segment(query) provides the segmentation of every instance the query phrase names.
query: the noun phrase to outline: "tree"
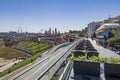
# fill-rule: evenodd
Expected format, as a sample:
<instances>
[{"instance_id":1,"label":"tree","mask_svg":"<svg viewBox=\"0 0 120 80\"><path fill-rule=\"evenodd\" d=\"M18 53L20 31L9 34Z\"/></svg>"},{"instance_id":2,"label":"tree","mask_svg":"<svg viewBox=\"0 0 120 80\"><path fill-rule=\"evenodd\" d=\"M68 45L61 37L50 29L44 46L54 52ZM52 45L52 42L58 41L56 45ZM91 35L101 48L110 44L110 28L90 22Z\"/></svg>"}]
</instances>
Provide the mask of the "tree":
<instances>
[{"instance_id":1,"label":"tree","mask_svg":"<svg viewBox=\"0 0 120 80\"><path fill-rule=\"evenodd\" d=\"M96 38L96 35L94 31L93 36L93 38Z\"/></svg>"},{"instance_id":2,"label":"tree","mask_svg":"<svg viewBox=\"0 0 120 80\"><path fill-rule=\"evenodd\" d=\"M109 30L108 38L111 38L115 36L112 30Z\"/></svg>"}]
</instances>

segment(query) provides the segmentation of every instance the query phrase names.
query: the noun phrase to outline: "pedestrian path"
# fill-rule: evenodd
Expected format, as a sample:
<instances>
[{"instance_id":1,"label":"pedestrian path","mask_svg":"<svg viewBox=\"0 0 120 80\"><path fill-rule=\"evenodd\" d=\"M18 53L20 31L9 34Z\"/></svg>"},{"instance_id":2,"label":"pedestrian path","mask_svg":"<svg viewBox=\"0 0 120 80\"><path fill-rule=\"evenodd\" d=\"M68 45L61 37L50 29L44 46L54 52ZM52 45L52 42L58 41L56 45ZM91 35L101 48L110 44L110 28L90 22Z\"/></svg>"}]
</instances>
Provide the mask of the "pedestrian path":
<instances>
[{"instance_id":1,"label":"pedestrian path","mask_svg":"<svg viewBox=\"0 0 120 80\"><path fill-rule=\"evenodd\" d=\"M91 40L89 37L88 41L89 39L90 41L96 50L100 53L99 56L101 57L114 58L120 58L120 55L116 54L115 52L105 48L99 45L97 45L95 40Z\"/></svg>"},{"instance_id":2,"label":"pedestrian path","mask_svg":"<svg viewBox=\"0 0 120 80\"><path fill-rule=\"evenodd\" d=\"M101 46L96 44L96 41L89 38L88 39L97 51L100 53L99 56L100 57L114 58L120 58L120 55L116 54L115 52L105 48ZM100 69L101 73L100 74L100 78L92 79L95 77L91 76L90 79L93 80L107 80L105 79L104 68L104 64L100 64ZM72 68L70 75L69 80L82 80L81 76L80 75L76 77L81 78L79 79L75 79L74 69ZM109 79L112 80L116 80L114 79ZM89 78L89 77L88 76L88 78Z\"/></svg>"}]
</instances>

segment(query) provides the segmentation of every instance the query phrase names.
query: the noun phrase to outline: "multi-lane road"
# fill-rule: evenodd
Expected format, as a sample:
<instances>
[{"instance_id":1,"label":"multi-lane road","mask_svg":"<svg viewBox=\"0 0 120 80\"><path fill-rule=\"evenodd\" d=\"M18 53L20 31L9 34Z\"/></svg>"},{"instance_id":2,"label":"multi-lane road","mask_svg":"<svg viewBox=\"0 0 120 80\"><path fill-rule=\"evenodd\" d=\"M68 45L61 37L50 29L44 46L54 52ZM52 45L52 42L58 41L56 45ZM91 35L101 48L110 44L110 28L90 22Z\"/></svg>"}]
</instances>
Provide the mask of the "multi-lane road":
<instances>
[{"instance_id":1,"label":"multi-lane road","mask_svg":"<svg viewBox=\"0 0 120 80\"><path fill-rule=\"evenodd\" d=\"M75 45L76 45L76 42L69 45L65 46L62 46L67 44L63 44L55 47L48 51L44 54L43 54L41 58L40 58L35 62L34 63L34 64L30 66L26 69L15 75L8 79L9 80L34 80L48 68L49 66L60 58L61 58L61 56L65 54L69 49L73 49ZM62 64L57 65L59 66ZM73 48L71 48L72 46ZM4 77L3 79L5 79Z\"/></svg>"},{"instance_id":2,"label":"multi-lane road","mask_svg":"<svg viewBox=\"0 0 120 80\"><path fill-rule=\"evenodd\" d=\"M39 64L34 67L30 70L21 75L14 80L33 80L37 77L40 75L38 74L40 74L51 64L58 58L59 58L62 53L64 53L65 49L66 48L62 48L58 50L53 54L52 54L47 58Z\"/></svg>"}]
</instances>

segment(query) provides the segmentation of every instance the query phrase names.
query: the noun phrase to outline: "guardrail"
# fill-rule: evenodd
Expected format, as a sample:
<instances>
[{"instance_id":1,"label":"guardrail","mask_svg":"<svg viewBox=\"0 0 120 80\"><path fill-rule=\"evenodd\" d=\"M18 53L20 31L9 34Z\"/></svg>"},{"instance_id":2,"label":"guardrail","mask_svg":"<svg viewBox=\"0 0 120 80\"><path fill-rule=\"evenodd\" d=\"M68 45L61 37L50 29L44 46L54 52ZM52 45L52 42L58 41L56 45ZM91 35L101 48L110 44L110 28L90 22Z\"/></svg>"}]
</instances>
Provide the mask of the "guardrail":
<instances>
[{"instance_id":1,"label":"guardrail","mask_svg":"<svg viewBox=\"0 0 120 80\"><path fill-rule=\"evenodd\" d=\"M28 53L32 55L34 55L34 53L28 50L27 50L23 48L17 47L14 49L21 51Z\"/></svg>"},{"instance_id":2,"label":"guardrail","mask_svg":"<svg viewBox=\"0 0 120 80\"><path fill-rule=\"evenodd\" d=\"M77 45L77 43L79 43L79 41L77 41L75 42L70 47L62 56L55 61L46 70L43 71L43 73L40 74L35 80L47 80L47 79L44 79L45 77L44 76L45 76L45 74L49 73L50 70L56 65L57 65L58 61L60 63L61 62L62 65L62 62L61 61L63 61L62 59L64 58L64 55L65 57L68 57L66 56L67 52L69 52L71 49L75 48L76 45ZM51 76L48 75L49 76L49 79L48 80L50 80L52 78L53 75ZM56 67L59 68L61 65L59 64L59 66ZM55 73L56 71L54 72ZM55 68L56 69L56 68ZM50 77L51 77L51 78Z\"/></svg>"},{"instance_id":3,"label":"guardrail","mask_svg":"<svg viewBox=\"0 0 120 80\"><path fill-rule=\"evenodd\" d=\"M61 48L67 46L71 44L70 42L66 42L68 43L63 43L59 45L55 51L56 51Z\"/></svg>"},{"instance_id":4,"label":"guardrail","mask_svg":"<svg viewBox=\"0 0 120 80\"><path fill-rule=\"evenodd\" d=\"M32 66L24 71L23 73L13 79L14 80L15 80L19 77L27 72L32 69L36 66L40 64L42 62L46 60L51 56L53 55L51 55L43 59L39 62L33 66Z\"/></svg>"},{"instance_id":5,"label":"guardrail","mask_svg":"<svg viewBox=\"0 0 120 80\"><path fill-rule=\"evenodd\" d=\"M62 74L59 79L60 80L68 80L72 69L72 66L73 62L71 61L69 61L64 70Z\"/></svg>"}]
</instances>

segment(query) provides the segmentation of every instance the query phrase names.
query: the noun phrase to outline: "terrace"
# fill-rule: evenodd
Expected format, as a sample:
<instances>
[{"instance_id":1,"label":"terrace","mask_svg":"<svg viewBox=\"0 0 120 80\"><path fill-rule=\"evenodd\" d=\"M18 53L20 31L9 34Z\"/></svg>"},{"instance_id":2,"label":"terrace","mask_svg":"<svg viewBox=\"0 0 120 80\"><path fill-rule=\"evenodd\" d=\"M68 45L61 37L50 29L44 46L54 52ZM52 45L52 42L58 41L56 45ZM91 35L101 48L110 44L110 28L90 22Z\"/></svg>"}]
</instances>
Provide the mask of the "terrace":
<instances>
[{"instance_id":1,"label":"terrace","mask_svg":"<svg viewBox=\"0 0 120 80\"><path fill-rule=\"evenodd\" d=\"M120 59L120 55L116 54L115 52L105 48L99 45L97 45L95 41L90 39L88 39L87 44L83 42L79 43L78 47L77 45L76 47L74 51L73 51L73 61L69 61L68 65L66 67L63 72L60 80L62 79L63 80L67 80L65 79L72 80L119 80L120 78L120 65L119 63ZM90 45L93 50L87 50ZM97 61L98 58L102 60L101 61ZM89 54L89 52L92 52L92 54ZM111 64L110 62L106 63L108 62L106 61L111 61ZM91 60L91 57L93 61L88 61ZM77 59L74 58L75 57L77 57ZM85 47L82 46L87 46ZM83 57L80 57L81 56ZM93 58L94 57L96 58Z\"/></svg>"}]
</instances>

